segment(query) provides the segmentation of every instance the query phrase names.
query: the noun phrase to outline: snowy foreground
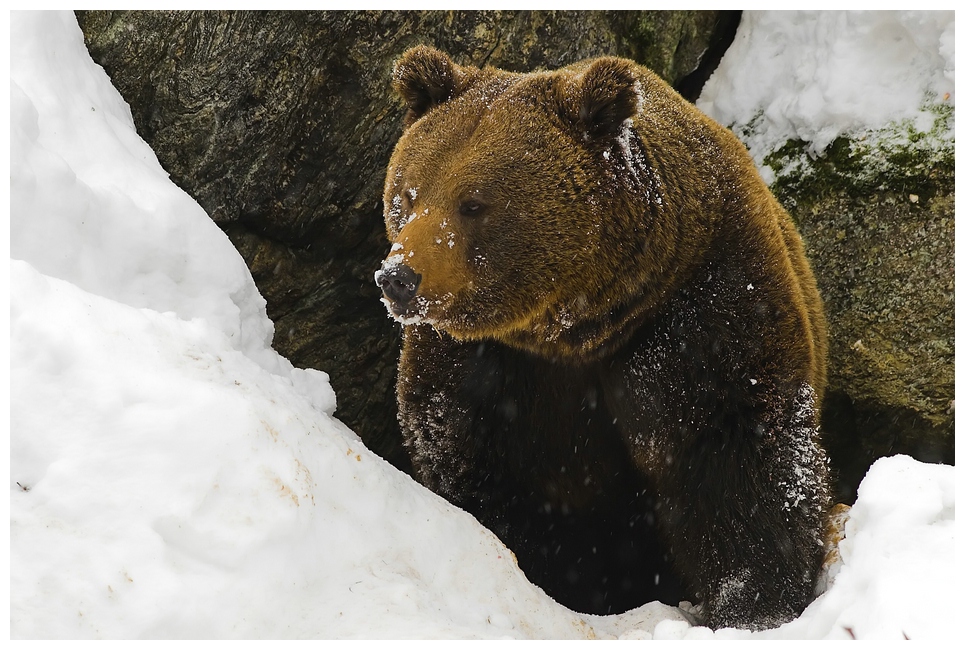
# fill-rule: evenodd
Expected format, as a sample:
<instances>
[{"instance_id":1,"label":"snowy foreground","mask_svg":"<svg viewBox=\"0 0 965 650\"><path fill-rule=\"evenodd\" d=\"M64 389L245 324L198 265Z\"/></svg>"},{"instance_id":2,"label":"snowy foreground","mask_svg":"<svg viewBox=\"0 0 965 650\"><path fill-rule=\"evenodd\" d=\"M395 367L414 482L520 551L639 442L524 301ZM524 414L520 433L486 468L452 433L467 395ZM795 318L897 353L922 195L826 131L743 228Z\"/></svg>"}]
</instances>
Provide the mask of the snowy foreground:
<instances>
[{"instance_id":1,"label":"snowy foreground","mask_svg":"<svg viewBox=\"0 0 965 650\"><path fill-rule=\"evenodd\" d=\"M680 610L655 603L620 616L596 617L571 613L528 583L500 542L468 515L450 506L371 453L334 416L336 401L325 373L295 369L270 348L272 329L262 300L240 256L197 204L172 184L147 145L135 133L129 109L87 54L80 31L70 13L11 14L11 243L10 630L12 638L839 638L949 638L958 631L954 566L954 469L896 457L877 462L859 489L831 586L799 618L776 630L758 633L690 627Z\"/></svg>"}]
</instances>

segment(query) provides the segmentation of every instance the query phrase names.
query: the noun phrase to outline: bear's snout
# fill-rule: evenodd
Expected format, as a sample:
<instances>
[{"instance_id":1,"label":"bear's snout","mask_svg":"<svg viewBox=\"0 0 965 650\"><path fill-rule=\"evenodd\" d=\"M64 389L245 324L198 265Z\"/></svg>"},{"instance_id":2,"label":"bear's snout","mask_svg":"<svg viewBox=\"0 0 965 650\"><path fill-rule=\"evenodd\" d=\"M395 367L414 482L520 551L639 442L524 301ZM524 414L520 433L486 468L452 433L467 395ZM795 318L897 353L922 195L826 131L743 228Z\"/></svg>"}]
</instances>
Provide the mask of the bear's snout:
<instances>
[{"instance_id":1,"label":"bear's snout","mask_svg":"<svg viewBox=\"0 0 965 650\"><path fill-rule=\"evenodd\" d=\"M378 285L387 299L400 307L405 307L415 296L421 280L421 275L416 273L412 268L404 264L396 264L377 272L375 278Z\"/></svg>"}]
</instances>

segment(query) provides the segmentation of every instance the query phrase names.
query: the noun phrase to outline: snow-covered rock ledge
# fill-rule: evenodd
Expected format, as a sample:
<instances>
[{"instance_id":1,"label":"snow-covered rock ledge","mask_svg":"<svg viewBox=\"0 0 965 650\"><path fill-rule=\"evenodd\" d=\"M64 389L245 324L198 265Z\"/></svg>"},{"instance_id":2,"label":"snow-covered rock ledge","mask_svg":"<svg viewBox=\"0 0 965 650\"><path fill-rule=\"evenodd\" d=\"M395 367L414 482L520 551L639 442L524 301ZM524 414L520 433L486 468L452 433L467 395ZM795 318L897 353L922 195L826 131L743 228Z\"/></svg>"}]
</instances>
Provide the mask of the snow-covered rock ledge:
<instances>
[{"instance_id":1,"label":"snow-covered rock ledge","mask_svg":"<svg viewBox=\"0 0 965 650\"><path fill-rule=\"evenodd\" d=\"M558 605L525 580L507 550L484 528L365 449L353 433L332 416L336 400L323 373L297 370L270 349L271 324L244 264L229 242L193 201L172 185L147 146L136 136L129 112L101 69L90 61L72 13L11 14L10 513L10 633L14 639L29 638L711 638L938 638L951 635L956 623L954 559L954 469L898 457L879 460L860 488L830 587L797 620L767 632L691 628L681 611L655 603L612 618L578 615Z\"/></svg>"}]
</instances>

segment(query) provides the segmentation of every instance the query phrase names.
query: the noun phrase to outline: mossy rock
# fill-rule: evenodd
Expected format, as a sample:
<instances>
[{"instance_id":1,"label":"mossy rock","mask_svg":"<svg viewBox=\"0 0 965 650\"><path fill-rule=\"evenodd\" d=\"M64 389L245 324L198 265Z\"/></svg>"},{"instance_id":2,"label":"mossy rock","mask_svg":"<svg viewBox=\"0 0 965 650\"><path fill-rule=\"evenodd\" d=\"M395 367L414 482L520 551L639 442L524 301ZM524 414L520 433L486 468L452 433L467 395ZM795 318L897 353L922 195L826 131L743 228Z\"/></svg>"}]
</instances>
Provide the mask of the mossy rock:
<instances>
[{"instance_id":1,"label":"mossy rock","mask_svg":"<svg viewBox=\"0 0 965 650\"><path fill-rule=\"evenodd\" d=\"M826 308L830 338L829 391L824 413L825 439L840 478L839 498L852 502L858 483L870 464L881 456L903 453L928 462L954 463L954 142L947 125L952 107L937 105L935 126L929 133L916 132L910 122L893 125L858 139L838 138L821 158L811 159L800 142L792 142L765 160L778 174L772 187L796 220L805 242Z\"/></svg>"}]
</instances>

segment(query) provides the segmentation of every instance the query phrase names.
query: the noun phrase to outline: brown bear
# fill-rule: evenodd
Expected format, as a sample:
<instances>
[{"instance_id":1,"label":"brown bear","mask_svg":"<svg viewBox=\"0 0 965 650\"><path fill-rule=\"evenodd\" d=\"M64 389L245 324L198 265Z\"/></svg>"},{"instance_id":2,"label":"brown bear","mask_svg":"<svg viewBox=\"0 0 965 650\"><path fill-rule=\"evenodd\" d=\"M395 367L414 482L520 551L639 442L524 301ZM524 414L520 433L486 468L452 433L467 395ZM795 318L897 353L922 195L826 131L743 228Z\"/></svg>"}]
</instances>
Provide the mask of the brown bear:
<instances>
[{"instance_id":1,"label":"brown bear","mask_svg":"<svg viewBox=\"0 0 965 650\"><path fill-rule=\"evenodd\" d=\"M796 617L812 599L829 502L827 459L818 439L819 406L825 386L826 333L821 303L798 233L735 136L698 111L649 70L628 60L605 56L558 70L523 74L458 65L438 50L422 46L407 51L394 66L393 84L409 109L388 168L384 198L390 253L375 276L391 315L405 325L397 391L400 421L418 480L488 525L513 550L523 571L550 595L573 609L591 613L619 612L655 599L697 599L696 620L712 627L770 628Z\"/></svg>"}]
</instances>

